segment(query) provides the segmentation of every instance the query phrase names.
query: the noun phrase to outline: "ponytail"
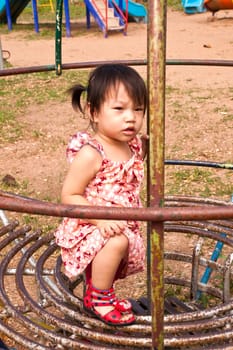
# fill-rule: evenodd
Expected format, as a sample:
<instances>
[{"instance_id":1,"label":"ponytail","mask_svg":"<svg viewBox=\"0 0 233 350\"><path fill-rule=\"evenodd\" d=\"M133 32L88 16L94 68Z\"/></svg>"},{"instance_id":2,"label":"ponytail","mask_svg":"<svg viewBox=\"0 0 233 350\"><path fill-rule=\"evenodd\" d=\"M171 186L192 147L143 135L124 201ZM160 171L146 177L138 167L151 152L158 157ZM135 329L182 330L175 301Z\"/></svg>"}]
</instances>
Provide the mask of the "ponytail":
<instances>
[{"instance_id":1,"label":"ponytail","mask_svg":"<svg viewBox=\"0 0 233 350\"><path fill-rule=\"evenodd\" d=\"M80 84L76 85L75 85L66 91L70 94L71 94L71 98L72 106L74 109L74 110L78 110L84 113L81 103L81 96L83 92L87 90L83 85Z\"/></svg>"}]
</instances>

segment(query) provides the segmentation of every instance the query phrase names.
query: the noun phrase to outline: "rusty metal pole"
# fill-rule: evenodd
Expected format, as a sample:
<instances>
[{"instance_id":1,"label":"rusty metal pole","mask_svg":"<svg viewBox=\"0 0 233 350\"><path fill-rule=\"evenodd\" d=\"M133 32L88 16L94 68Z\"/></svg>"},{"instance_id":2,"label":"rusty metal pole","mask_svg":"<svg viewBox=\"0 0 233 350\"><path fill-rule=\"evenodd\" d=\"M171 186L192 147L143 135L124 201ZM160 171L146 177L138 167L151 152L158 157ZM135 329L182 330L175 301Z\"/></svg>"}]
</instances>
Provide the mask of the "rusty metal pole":
<instances>
[{"instance_id":1,"label":"rusty metal pole","mask_svg":"<svg viewBox=\"0 0 233 350\"><path fill-rule=\"evenodd\" d=\"M148 174L148 205L152 207L163 207L164 203L164 139L165 117L165 67L166 63L165 59L166 43L166 4L164 0L149 0L148 9L148 14L149 18L147 35L148 75L149 106L148 111L149 150L147 174ZM151 306L152 320L152 349L160 350L164 349L164 256L164 223L150 222L148 226L148 256L149 254L148 272L150 279L149 294Z\"/></svg>"}]
</instances>

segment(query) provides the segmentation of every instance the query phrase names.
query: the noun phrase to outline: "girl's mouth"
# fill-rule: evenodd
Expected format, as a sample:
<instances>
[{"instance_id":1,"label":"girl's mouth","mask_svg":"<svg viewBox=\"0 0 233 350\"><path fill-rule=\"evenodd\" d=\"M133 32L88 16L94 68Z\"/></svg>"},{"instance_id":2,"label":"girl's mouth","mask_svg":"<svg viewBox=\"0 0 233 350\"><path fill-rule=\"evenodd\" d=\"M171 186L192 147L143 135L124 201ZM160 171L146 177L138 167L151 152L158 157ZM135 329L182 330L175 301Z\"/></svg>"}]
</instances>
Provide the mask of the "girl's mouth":
<instances>
[{"instance_id":1,"label":"girl's mouth","mask_svg":"<svg viewBox=\"0 0 233 350\"><path fill-rule=\"evenodd\" d=\"M133 135L135 133L135 129L133 128L126 128L128 129L124 129L123 132L125 135Z\"/></svg>"}]
</instances>

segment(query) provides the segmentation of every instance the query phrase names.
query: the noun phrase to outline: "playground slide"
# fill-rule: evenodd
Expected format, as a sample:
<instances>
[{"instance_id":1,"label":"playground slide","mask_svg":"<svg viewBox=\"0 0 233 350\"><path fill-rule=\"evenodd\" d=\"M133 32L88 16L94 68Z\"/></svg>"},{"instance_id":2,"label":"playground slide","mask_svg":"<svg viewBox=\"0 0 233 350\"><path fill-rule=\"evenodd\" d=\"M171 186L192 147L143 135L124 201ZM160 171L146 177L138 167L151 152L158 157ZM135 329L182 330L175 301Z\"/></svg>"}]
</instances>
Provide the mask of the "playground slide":
<instances>
[{"instance_id":1,"label":"playground slide","mask_svg":"<svg viewBox=\"0 0 233 350\"><path fill-rule=\"evenodd\" d=\"M141 4L135 2L131 0L128 0L128 11L129 17L130 17L136 22L143 21L145 24L147 21L147 11L145 7ZM126 10L126 1L124 0L122 0L122 8L125 13ZM115 0L115 1L119 7L119 5L121 0Z\"/></svg>"},{"instance_id":2,"label":"playground slide","mask_svg":"<svg viewBox=\"0 0 233 350\"><path fill-rule=\"evenodd\" d=\"M31 0L9 0L10 5L11 19L13 23L15 23L17 18L27 5ZM0 0L0 23L7 23L7 18L6 9L5 0Z\"/></svg>"},{"instance_id":3,"label":"playground slide","mask_svg":"<svg viewBox=\"0 0 233 350\"><path fill-rule=\"evenodd\" d=\"M105 9L97 6L96 5L93 1L89 0L84 0L86 7L89 12L94 18L96 22L104 33L106 29L106 21L104 20L105 16ZM124 27L125 23L125 22L120 13L116 12L114 12L114 16L116 20L117 18L117 23L113 28L117 29L117 28L121 29ZM107 28L110 29L111 29L111 25ZM110 3L108 7L112 7ZM87 26L88 26L91 24L89 23ZM89 22L87 19L87 23Z\"/></svg>"}]
</instances>

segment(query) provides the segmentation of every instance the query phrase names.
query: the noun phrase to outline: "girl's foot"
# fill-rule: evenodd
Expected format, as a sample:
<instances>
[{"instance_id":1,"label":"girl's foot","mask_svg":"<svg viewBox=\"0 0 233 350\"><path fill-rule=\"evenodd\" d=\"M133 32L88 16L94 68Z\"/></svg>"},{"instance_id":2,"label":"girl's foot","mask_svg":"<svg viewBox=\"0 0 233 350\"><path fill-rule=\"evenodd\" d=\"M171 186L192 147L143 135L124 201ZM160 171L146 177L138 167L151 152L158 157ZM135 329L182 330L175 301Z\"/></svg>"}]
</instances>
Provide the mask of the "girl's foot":
<instances>
[{"instance_id":1,"label":"girl's foot","mask_svg":"<svg viewBox=\"0 0 233 350\"><path fill-rule=\"evenodd\" d=\"M106 290L101 290L94 287L90 281L85 294L84 299L84 309L90 314L96 317L105 323L109 325L120 326L124 326L129 325L135 322L135 317L131 310L131 304L126 300L117 300L113 288Z\"/></svg>"}]
</instances>

